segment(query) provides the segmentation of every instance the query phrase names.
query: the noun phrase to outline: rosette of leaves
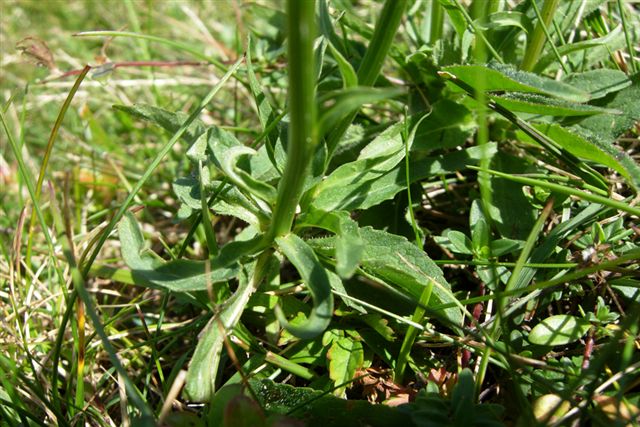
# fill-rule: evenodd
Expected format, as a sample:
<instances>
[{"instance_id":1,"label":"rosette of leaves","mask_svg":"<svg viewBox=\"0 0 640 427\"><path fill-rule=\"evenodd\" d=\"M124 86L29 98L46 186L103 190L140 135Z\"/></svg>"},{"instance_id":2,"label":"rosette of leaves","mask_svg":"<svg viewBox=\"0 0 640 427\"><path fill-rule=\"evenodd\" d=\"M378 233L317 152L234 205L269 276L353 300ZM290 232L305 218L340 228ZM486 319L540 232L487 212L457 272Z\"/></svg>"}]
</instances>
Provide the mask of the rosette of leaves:
<instances>
[{"instance_id":1,"label":"rosette of leaves","mask_svg":"<svg viewBox=\"0 0 640 427\"><path fill-rule=\"evenodd\" d=\"M432 297L424 303L426 311L456 333L462 325L461 311L440 269L423 250L403 237L360 225L350 216L353 211L370 208L392 198L414 181L460 167L478 157L474 150L422 159L429 167L414 175L406 175L405 157L412 144L420 118L412 118L390 125L362 149L355 160L328 167L341 138L332 145L330 135L364 104L391 98L404 92L397 88L371 88L356 75L352 67L324 36L306 44L314 47L310 54L291 56L289 113L286 117L270 104L252 68L251 56L247 55L248 88L254 99L262 127L261 135L251 148L223 129L195 121L182 136L189 146L186 156L193 165L193 173L174 181L174 190L181 203L180 216L202 218L209 252L208 260L180 259L165 261L149 251L133 214L128 214L122 219L119 229L123 258L130 268L136 284L183 294L213 311L213 316L201 333L189 366L185 393L193 401L209 401L217 387L219 366L226 336L236 330L248 331L242 324L242 316L255 293L287 294L278 279L280 265L285 261L293 269L311 298L312 307L292 311L285 301L291 296L267 297L267 319L275 317L288 333L301 340L322 340L322 333L332 323L336 292L350 309L368 312L345 289L344 283L359 277L379 283L416 305L426 286L433 287ZM147 106L117 107L174 132L182 126L182 115ZM247 227L231 242L219 247L210 220L210 214L235 217L247 223ZM307 86L319 76L328 46L344 84L341 89L329 89L314 96L315 85ZM290 2L290 9L307 9L312 2ZM206 290L227 298L210 304ZM307 92L301 105L296 95L300 91ZM446 309L428 310L435 305L449 305ZM403 7L403 3L389 2L390 8ZM381 301L372 300L366 306L375 308ZM300 77L298 65L307 71ZM258 344L252 350L265 352Z\"/></svg>"}]
</instances>

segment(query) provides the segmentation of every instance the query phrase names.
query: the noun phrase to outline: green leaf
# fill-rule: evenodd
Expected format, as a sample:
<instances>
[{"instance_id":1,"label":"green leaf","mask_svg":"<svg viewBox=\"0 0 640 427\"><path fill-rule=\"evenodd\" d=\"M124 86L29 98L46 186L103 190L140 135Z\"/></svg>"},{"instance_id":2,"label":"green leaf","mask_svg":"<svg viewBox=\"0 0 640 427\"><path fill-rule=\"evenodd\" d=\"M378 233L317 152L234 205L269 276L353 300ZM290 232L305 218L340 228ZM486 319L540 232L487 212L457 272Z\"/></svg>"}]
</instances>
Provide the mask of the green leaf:
<instances>
[{"instance_id":1,"label":"green leaf","mask_svg":"<svg viewBox=\"0 0 640 427\"><path fill-rule=\"evenodd\" d=\"M502 115L551 153L571 168L571 171L585 180L589 184L604 191L608 188L608 184L604 177L598 172L561 147L555 141L543 134L509 110L493 102L488 102L486 106ZM470 96L474 96L474 88L461 80L451 73L441 71L440 75L465 91Z\"/></svg>"},{"instance_id":2,"label":"green leaf","mask_svg":"<svg viewBox=\"0 0 640 427\"><path fill-rule=\"evenodd\" d=\"M331 231L337 235L336 252L336 270L339 275L344 278L348 278L352 276L359 264L361 258L364 245L360 236L358 225L350 216L348 212L344 211L336 211L328 212L314 209L310 209L307 213L301 216L296 223L296 227L318 227Z\"/></svg>"},{"instance_id":3,"label":"green leaf","mask_svg":"<svg viewBox=\"0 0 640 427\"><path fill-rule=\"evenodd\" d=\"M252 194L271 204L275 201L276 195L276 189L272 186L262 181L256 179L246 172L236 167L237 159L242 156L249 155L254 155L258 153L250 147L242 146L236 146L225 151L224 155L220 157L220 166L228 178L239 187Z\"/></svg>"},{"instance_id":4,"label":"green leaf","mask_svg":"<svg viewBox=\"0 0 640 427\"><path fill-rule=\"evenodd\" d=\"M356 371L363 367L364 359L364 352L363 347L360 341L347 337L343 337L333 341L327 353L329 373L329 377L333 380L335 387L350 381L354 378ZM339 397L346 397L345 392L348 385L344 385L334 390L334 394Z\"/></svg>"},{"instance_id":5,"label":"green leaf","mask_svg":"<svg viewBox=\"0 0 640 427\"><path fill-rule=\"evenodd\" d=\"M261 180L255 178L246 170L239 166L239 158L246 155L255 155L258 153L251 148L243 145L231 134L215 126L208 129L207 138L209 146L213 155L213 159L216 166L237 186L248 193L258 197L262 200L271 203L275 200L276 194L275 188ZM244 167L250 170L250 162L245 162ZM262 209L267 211L271 210L262 203Z\"/></svg>"},{"instance_id":6,"label":"green leaf","mask_svg":"<svg viewBox=\"0 0 640 427\"><path fill-rule=\"evenodd\" d=\"M497 257L513 252L520 249L524 246L524 242L519 240L505 239L492 240L490 244L491 252L492 256Z\"/></svg>"},{"instance_id":7,"label":"green leaf","mask_svg":"<svg viewBox=\"0 0 640 427\"><path fill-rule=\"evenodd\" d=\"M451 294L450 287L438 266L429 258L425 252L410 242L405 238L382 231L366 227L359 230L364 243L364 250L360 267L366 272L388 283L405 290L417 301L422 294L423 288L428 285L429 281L433 281L433 293L429 301L429 306L434 306L455 301L455 297ZM329 237L309 240L308 242L318 253L328 257L333 256L336 242L334 237ZM460 309L455 306L434 314L447 321L454 328L461 325L462 318Z\"/></svg>"},{"instance_id":8,"label":"green leaf","mask_svg":"<svg viewBox=\"0 0 640 427\"><path fill-rule=\"evenodd\" d=\"M612 51L623 46L624 46L624 34L622 31L622 26L620 25L615 28L602 37L568 44L557 47L557 52L561 57L573 53L599 47L608 47ZM534 67L534 71L540 73L557 60L557 56L553 51L540 58Z\"/></svg>"},{"instance_id":9,"label":"green leaf","mask_svg":"<svg viewBox=\"0 0 640 427\"><path fill-rule=\"evenodd\" d=\"M632 84L621 90L615 94L612 94L602 100L606 102L604 106L622 111L623 115L601 115L586 118L579 123L579 127L586 129L599 139L603 139L608 142L613 143L615 139L632 129L640 117L640 76L640 72L631 78Z\"/></svg>"},{"instance_id":10,"label":"green leaf","mask_svg":"<svg viewBox=\"0 0 640 427\"><path fill-rule=\"evenodd\" d=\"M522 186L511 181L495 177L491 177L490 185L492 194L490 212L493 222L502 237L517 239L526 239L538 216L537 211L527 199L522 190ZM492 167L496 170L514 174L539 172L528 160L508 154L502 151L492 157Z\"/></svg>"},{"instance_id":11,"label":"green leaf","mask_svg":"<svg viewBox=\"0 0 640 427\"><path fill-rule=\"evenodd\" d=\"M231 399L225 408L222 427L267 427L265 415L261 408L255 401L248 397L243 395L238 395Z\"/></svg>"},{"instance_id":12,"label":"green leaf","mask_svg":"<svg viewBox=\"0 0 640 427\"><path fill-rule=\"evenodd\" d=\"M636 190L640 189L640 166L626 153L618 148L611 142L597 137L587 130L578 126L568 128L555 124L534 124L535 128L546 135L567 151L578 157L606 166L618 172L627 179ZM531 141L531 139L523 133L517 133L521 139Z\"/></svg>"},{"instance_id":13,"label":"green leaf","mask_svg":"<svg viewBox=\"0 0 640 427\"><path fill-rule=\"evenodd\" d=\"M158 258L151 255L150 250L146 245L140 228L134 216L131 212L126 212L121 221L119 227L119 236L122 255L125 262L129 267L137 269L153 269L159 267L162 263Z\"/></svg>"},{"instance_id":14,"label":"green leaf","mask_svg":"<svg viewBox=\"0 0 640 427\"><path fill-rule=\"evenodd\" d=\"M470 219L469 219L471 230L471 237L474 253L480 258L485 260L489 258L489 253L490 231L487 219L484 214L480 200L476 199L472 203L470 211Z\"/></svg>"},{"instance_id":15,"label":"green leaf","mask_svg":"<svg viewBox=\"0 0 640 427\"><path fill-rule=\"evenodd\" d=\"M135 104L131 106L119 105L112 106L116 110L121 111L138 118L143 119L160 126L166 130L173 134L177 132L189 116L187 113L181 112L174 113L163 109L148 105L142 104ZM199 136L205 132L205 127L202 121L195 119L182 136L183 140L189 143L194 142Z\"/></svg>"},{"instance_id":16,"label":"green leaf","mask_svg":"<svg viewBox=\"0 0 640 427\"><path fill-rule=\"evenodd\" d=\"M273 109L267 98L261 85L256 76L253 65L252 58L252 46L251 37L248 35L247 42L246 58L247 70L247 75L250 89L258 110L258 117L263 129L266 129L273 118Z\"/></svg>"},{"instance_id":17,"label":"green leaf","mask_svg":"<svg viewBox=\"0 0 640 427\"><path fill-rule=\"evenodd\" d=\"M533 114L555 116L586 116L600 114L621 114L620 110L615 110L584 104L560 100L537 94L524 94L512 93L500 96L492 96L491 99L503 107L512 111L523 112Z\"/></svg>"},{"instance_id":18,"label":"green leaf","mask_svg":"<svg viewBox=\"0 0 640 427\"><path fill-rule=\"evenodd\" d=\"M610 93L616 92L631 85L631 81L624 72L618 70L608 69L597 69L579 73L570 74L563 80L572 86L590 93L591 99L598 99L603 97Z\"/></svg>"},{"instance_id":19,"label":"green leaf","mask_svg":"<svg viewBox=\"0 0 640 427\"><path fill-rule=\"evenodd\" d=\"M454 250L459 253L469 255L473 255L473 249L471 240L463 233L455 230L449 230L446 235L450 242L453 246Z\"/></svg>"},{"instance_id":20,"label":"green leaf","mask_svg":"<svg viewBox=\"0 0 640 427\"><path fill-rule=\"evenodd\" d=\"M395 339L395 335L396 333L394 329L390 327L387 319L383 318L380 314L373 313L371 314L366 314L358 317L358 319L364 322L380 335L384 339L389 342L393 342Z\"/></svg>"},{"instance_id":21,"label":"green leaf","mask_svg":"<svg viewBox=\"0 0 640 427\"><path fill-rule=\"evenodd\" d=\"M601 5L605 4L609 0L584 0L586 1L575 2L577 1L560 2L554 18L554 20L559 24L559 28L565 33L570 31L575 28L576 23L598 9Z\"/></svg>"},{"instance_id":22,"label":"green leaf","mask_svg":"<svg viewBox=\"0 0 640 427\"><path fill-rule=\"evenodd\" d=\"M327 0L320 0L318 3L319 27L324 38L328 40L330 45L333 45L333 49L339 49L341 57L345 51L342 39L335 33L333 20L332 21L327 2Z\"/></svg>"},{"instance_id":23,"label":"green leaf","mask_svg":"<svg viewBox=\"0 0 640 427\"><path fill-rule=\"evenodd\" d=\"M347 198L356 196L358 187L370 187L370 183L387 173L400 163L404 156L401 134L402 124L396 124L385 131L371 142L361 153L357 160L340 166L334 171L314 189L315 199L312 204L316 209L328 211L335 210L351 210Z\"/></svg>"},{"instance_id":24,"label":"green leaf","mask_svg":"<svg viewBox=\"0 0 640 427\"><path fill-rule=\"evenodd\" d=\"M311 294L314 306L306 323L300 326L290 325L286 320L280 308L276 306L276 316L285 329L297 337L304 339L310 339L316 337L328 327L333 314L333 296L331 292L331 285L327 272L322 265L309 245L299 237L294 234L289 234L283 237L276 238L276 242L280 250L296 268Z\"/></svg>"},{"instance_id":25,"label":"green leaf","mask_svg":"<svg viewBox=\"0 0 640 427\"><path fill-rule=\"evenodd\" d=\"M324 95L318 100L319 104L318 109L321 112L319 116L318 123L319 134L323 135L334 129L342 119L357 110L364 104L369 104L392 98L403 94L405 90L398 88L382 88L360 87L350 87L330 92Z\"/></svg>"},{"instance_id":26,"label":"green leaf","mask_svg":"<svg viewBox=\"0 0 640 427\"><path fill-rule=\"evenodd\" d=\"M468 85L480 91L480 82L482 82L482 89L487 92L516 92L540 94L572 102L587 102L590 98L589 93L564 83L553 80L539 75L518 70L511 66L492 63L487 66L478 65L458 66L445 67L444 70L454 75ZM453 91L460 91L452 85Z\"/></svg>"},{"instance_id":27,"label":"green leaf","mask_svg":"<svg viewBox=\"0 0 640 427\"><path fill-rule=\"evenodd\" d=\"M578 340L587 333L591 326L589 322L583 319L568 315L561 314L548 317L532 329L528 337L529 341L534 344L548 346L556 346L568 344Z\"/></svg>"},{"instance_id":28,"label":"green leaf","mask_svg":"<svg viewBox=\"0 0 640 427\"><path fill-rule=\"evenodd\" d=\"M367 209L393 197L399 192L406 189L406 176L404 163L397 167L404 155L404 148L399 148L393 155L360 159L340 166L319 185L315 188L315 197L312 203L313 208L327 211L336 210L342 210ZM411 161L410 166L410 179L411 183L431 177L451 173L465 169L465 165L476 165L484 155L495 154L497 147L494 142L482 147L471 147L467 149L433 157Z\"/></svg>"},{"instance_id":29,"label":"green leaf","mask_svg":"<svg viewBox=\"0 0 640 427\"><path fill-rule=\"evenodd\" d=\"M476 125L471 112L465 106L447 99L443 99L433 103L431 113L418 125L416 132L415 140L411 148L411 152L427 153L434 150L450 148L456 147L464 144L467 139L472 135Z\"/></svg>"},{"instance_id":30,"label":"green leaf","mask_svg":"<svg viewBox=\"0 0 640 427\"><path fill-rule=\"evenodd\" d=\"M210 187L214 189L217 195L214 202L211 205L211 209L219 215L228 215L236 217L246 222L259 228L268 222L269 217L263 212L249 199L234 186L220 181L210 181ZM179 178L173 183L173 189L181 202L189 208L197 211L201 210L200 196L201 197L200 187L196 178L190 176Z\"/></svg>"},{"instance_id":31,"label":"green leaf","mask_svg":"<svg viewBox=\"0 0 640 427\"><path fill-rule=\"evenodd\" d=\"M119 234L121 242L123 259L132 270L133 279L137 285L148 286L176 292L190 292L208 289L212 284L229 280L235 277L240 272L236 261L245 256L252 256L264 248L264 240L262 235L246 241L237 241L229 243L222 248L219 255L210 261L196 261L180 259L164 263L154 260L150 255L146 254L141 232L133 214L127 212L119 224Z\"/></svg>"},{"instance_id":32,"label":"green leaf","mask_svg":"<svg viewBox=\"0 0 640 427\"><path fill-rule=\"evenodd\" d=\"M218 313L212 318L201 333L187 372L185 391L190 400L198 402L206 402L211 399L215 390L218 367L225 337L236 325L251 295L255 290L250 278L253 272L253 265L249 265L246 271L239 275L239 285L234 294L220 306Z\"/></svg>"},{"instance_id":33,"label":"green leaf","mask_svg":"<svg viewBox=\"0 0 640 427\"><path fill-rule=\"evenodd\" d=\"M483 29L501 29L507 27L516 27L522 29L525 33L530 34L533 30L533 26L530 19L523 13L511 11L494 12L486 17L475 21L477 27Z\"/></svg>"},{"instance_id":34,"label":"green leaf","mask_svg":"<svg viewBox=\"0 0 640 427\"><path fill-rule=\"evenodd\" d=\"M329 42L328 45L332 55L336 61L341 75L343 80L343 87L344 89L356 87L358 86L358 80L356 72L351 65L331 42Z\"/></svg>"},{"instance_id":35,"label":"green leaf","mask_svg":"<svg viewBox=\"0 0 640 427\"><path fill-rule=\"evenodd\" d=\"M467 28L468 24L463 13L459 9L457 4L452 0L436 0L440 3L447 13L456 32L460 38L462 38Z\"/></svg>"},{"instance_id":36,"label":"green leaf","mask_svg":"<svg viewBox=\"0 0 640 427\"><path fill-rule=\"evenodd\" d=\"M458 374L458 381L452 392L451 399L455 422L455 426L463 426L476 425L475 408L475 388L473 374L469 368L465 368Z\"/></svg>"}]
</instances>

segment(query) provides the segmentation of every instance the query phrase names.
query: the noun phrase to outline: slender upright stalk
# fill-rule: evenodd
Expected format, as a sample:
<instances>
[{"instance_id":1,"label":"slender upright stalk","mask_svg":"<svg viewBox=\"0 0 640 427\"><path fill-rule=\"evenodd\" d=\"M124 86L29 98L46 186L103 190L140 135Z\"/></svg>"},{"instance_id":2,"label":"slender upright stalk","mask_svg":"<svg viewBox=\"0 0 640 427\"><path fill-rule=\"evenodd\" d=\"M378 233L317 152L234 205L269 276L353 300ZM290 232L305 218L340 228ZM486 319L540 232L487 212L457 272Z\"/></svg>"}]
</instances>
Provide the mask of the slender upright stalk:
<instances>
[{"instance_id":1,"label":"slender upright stalk","mask_svg":"<svg viewBox=\"0 0 640 427\"><path fill-rule=\"evenodd\" d=\"M358 83L359 86L373 86L381 70L384 61L392 44L401 22L408 0L386 0L381 12L372 37L367 48L365 55L357 71ZM353 121L358 112L355 112L344 118L332 132L328 136L326 140L329 154L327 164L340 140Z\"/></svg>"},{"instance_id":2,"label":"slender upright stalk","mask_svg":"<svg viewBox=\"0 0 640 427\"><path fill-rule=\"evenodd\" d=\"M539 58L546 40L545 29L548 28L553 19L554 14L559 4L559 0L545 0L542 9L541 16L535 28L530 42L527 47L523 61L521 65L521 69L527 71L532 71Z\"/></svg>"},{"instance_id":3,"label":"slender upright stalk","mask_svg":"<svg viewBox=\"0 0 640 427\"><path fill-rule=\"evenodd\" d=\"M309 165L317 143L315 92L316 85L313 43L316 32L315 17L315 0L287 0L287 10L289 34L288 41L289 73L289 117L290 121L288 133L287 162L280 182L269 235L272 239L285 234L290 231L306 177L309 171Z\"/></svg>"},{"instance_id":4,"label":"slender upright stalk","mask_svg":"<svg viewBox=\"0 0 640 427\"><path fill-rule=\"evenodd\" d=\"M638 71L638 67L634 58L634 50L631 36L630 35L630 31L626 18L622 0L618 0L617 4L622 24L624 30L627 47L630 58L629 62L634 73Z\"/></svg>"},{"instance_id":5,"label":"slender upright stalk","mask_svg":"<svg viewBox=\"0 0 640 427\"><path fill-rule=\"evenodd\" d=\"M444 10L442 6L438 0L431 0L430 26L429 43L433 45L442 37L443 32L444 14Z\"/></svg>"},{"instance_id":6,"label":"slender upright stalk","mask_svg":"<svg viewBox=\"0 0 640 427\"><path fill-rule=\"evenodd\" d=\"M372 86L375 82L380 72L383 63L392 44L408 1L406 0L387 0L384 5L368 48L357 72L359 85L364 86Z\"/></svg>"}]
</instances>

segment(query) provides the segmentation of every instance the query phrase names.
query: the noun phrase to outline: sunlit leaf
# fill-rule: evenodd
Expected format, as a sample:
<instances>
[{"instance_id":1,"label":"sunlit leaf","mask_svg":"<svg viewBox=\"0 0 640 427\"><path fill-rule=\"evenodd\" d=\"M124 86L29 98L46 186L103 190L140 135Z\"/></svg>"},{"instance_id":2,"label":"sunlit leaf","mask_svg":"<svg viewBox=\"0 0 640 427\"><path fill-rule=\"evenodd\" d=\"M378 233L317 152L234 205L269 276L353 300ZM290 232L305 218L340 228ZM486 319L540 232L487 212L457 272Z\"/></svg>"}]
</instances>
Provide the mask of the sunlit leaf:
<instances>
[{"instance_id":1,"label":"sunlit leaf","mask_svg":"<svg viewBox=\"0 0 640 427\"><path fill-rule=\"evenodd\" d=\"M534 327L529 334L528 339L533 344L549 346L556 346L568 344L576 341L586 334L591 326L589 322L583 319L568 315L561 314L548 317Z\"/></svg>"}]
</instances>

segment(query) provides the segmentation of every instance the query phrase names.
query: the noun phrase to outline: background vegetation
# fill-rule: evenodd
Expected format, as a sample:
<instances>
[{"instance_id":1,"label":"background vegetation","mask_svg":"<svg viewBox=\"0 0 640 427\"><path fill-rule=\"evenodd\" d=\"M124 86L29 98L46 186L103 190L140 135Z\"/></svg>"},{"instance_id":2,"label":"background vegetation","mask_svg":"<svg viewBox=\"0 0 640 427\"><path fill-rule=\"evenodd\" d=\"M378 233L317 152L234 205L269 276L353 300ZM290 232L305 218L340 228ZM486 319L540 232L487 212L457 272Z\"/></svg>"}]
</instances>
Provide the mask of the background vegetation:
<instances>
[{"instance_id":1,"label":"background vegetation","mask_svg":"<svg viewBox=\"0 0 640 427\"><path fill-rule=\"evenodd\" d=\"M226 425L230 426L363 425L637 425L640 394L639 198L640 16L636 2L594 0L486 1L431 0L258 2L230 1L3 1L0 5L1 94L0 171L0 425Z\"/></svg>"}]
</instances>

